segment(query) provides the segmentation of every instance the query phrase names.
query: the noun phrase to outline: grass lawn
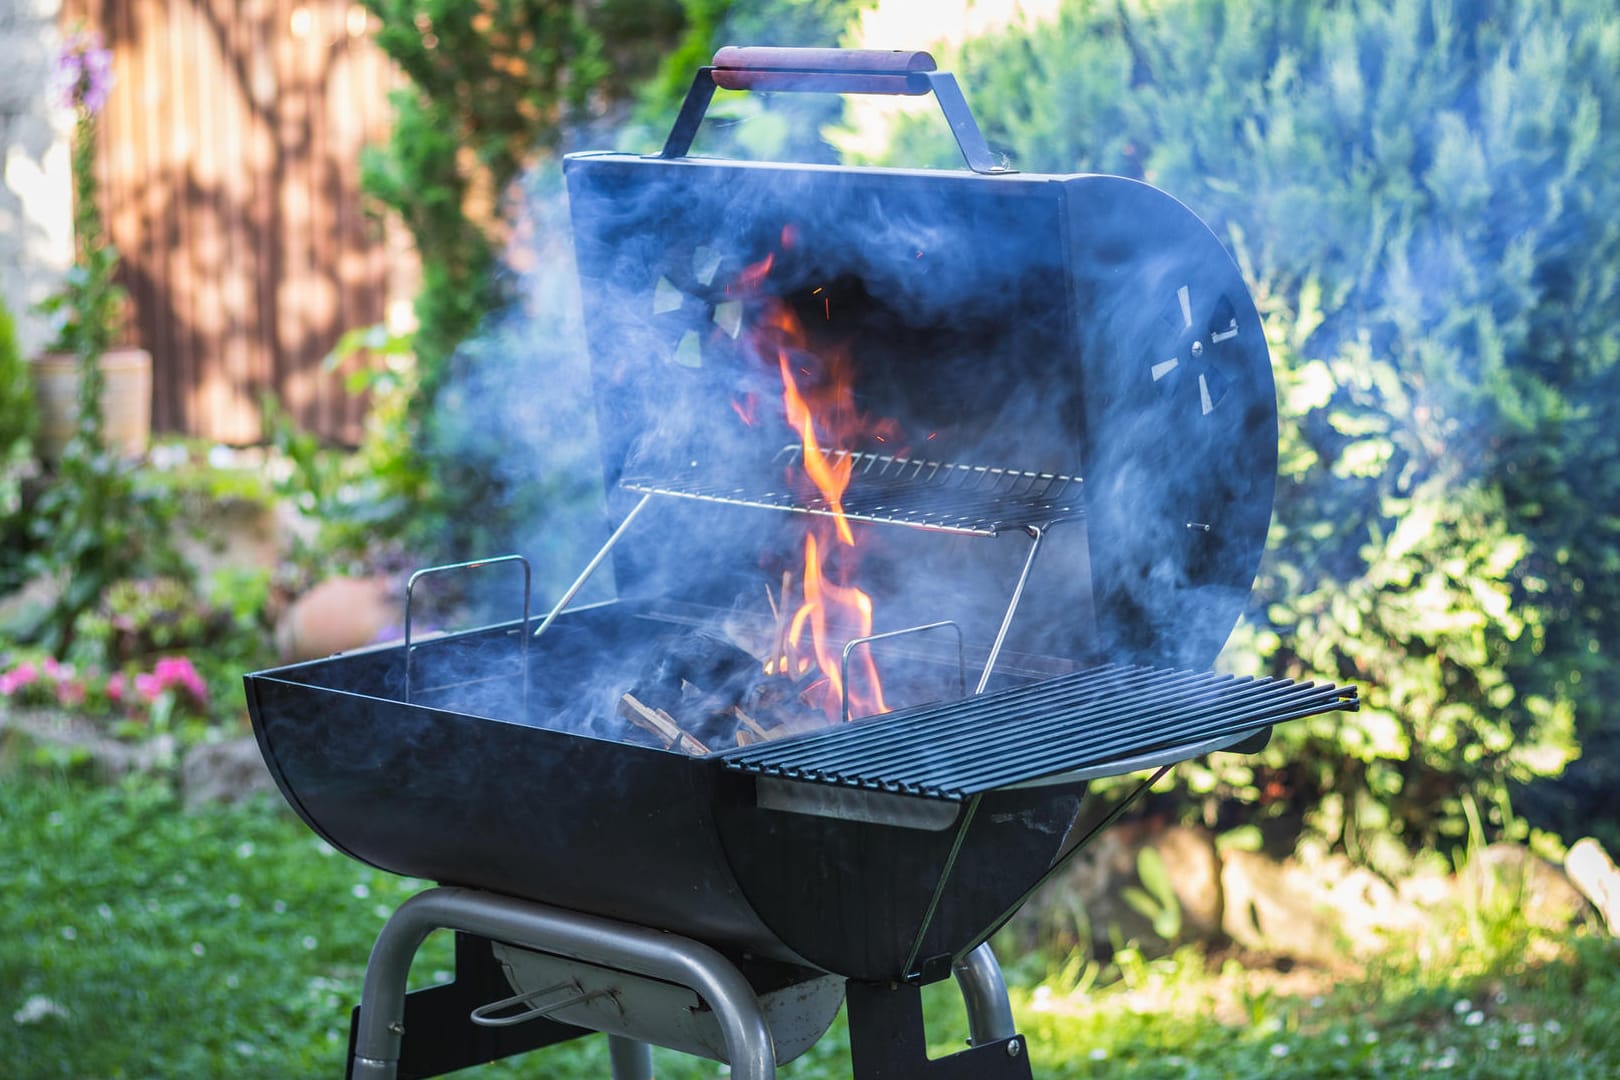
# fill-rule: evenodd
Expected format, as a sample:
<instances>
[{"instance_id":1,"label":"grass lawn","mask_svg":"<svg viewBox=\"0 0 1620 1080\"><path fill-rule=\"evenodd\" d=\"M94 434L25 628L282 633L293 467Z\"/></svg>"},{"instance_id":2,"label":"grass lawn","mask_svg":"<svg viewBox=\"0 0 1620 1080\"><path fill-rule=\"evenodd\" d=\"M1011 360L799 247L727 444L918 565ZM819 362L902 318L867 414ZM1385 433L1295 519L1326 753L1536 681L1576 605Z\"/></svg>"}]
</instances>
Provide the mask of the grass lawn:
<instances>
[{"instance_id":1,"label":"grass lawn","mask_svg":"<svg viewBox=\"0 0 1620 1080\"><path fill-rule=\"evenodd\" d=\"M149 781L103 789L32 769L12 769L0 777L0 1075L33 1080L100 1078L341 1077L349 1017L374 935L391 909L427 883L393 878L336 855L274 801L195 814L183 813L166 789ZM1458 926L1455 940L1395 952L1387 963L1352 976L1297 970L1285 976L1206 959L1190 951L1150 962L1129 952L1108 968L1027 956L1009 965L1020 1028L1029 1038L1037 1076L1158 1078L1419 1076L1438 1071L1479 1078L1620 1077L1620 947L1586 935L1532 943L1513 927ZM607 1077L605 1041L590 1038L463 1074L472 1077ZM811 1053L780 1071L800 1080L849 1076L846 1042L837 1026ZM942 1051L960 1043L960 1006L946 983L929 991L931 1029ZM722 1066L658 1051L661 1080L723 1076ZM412 973L417 986L448 976L449 940L432 938Z\"/></svg>"}]
</instances>

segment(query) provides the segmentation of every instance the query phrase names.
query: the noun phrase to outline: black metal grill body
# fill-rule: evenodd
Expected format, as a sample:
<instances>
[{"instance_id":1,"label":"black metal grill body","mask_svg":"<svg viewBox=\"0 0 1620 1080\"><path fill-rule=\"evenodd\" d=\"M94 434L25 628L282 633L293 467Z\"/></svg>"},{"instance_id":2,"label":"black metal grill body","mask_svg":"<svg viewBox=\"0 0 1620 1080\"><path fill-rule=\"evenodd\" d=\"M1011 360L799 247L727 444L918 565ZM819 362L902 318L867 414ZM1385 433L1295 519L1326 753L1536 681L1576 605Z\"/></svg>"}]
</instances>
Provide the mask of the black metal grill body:
<instances>
[{"instance_id":1,"label":"black metal grill body","mask_svg":"<svg viewBox=\"0 0 1620 1080\"><path fill-rule=\"evenodd\" d=\"M513 895L683 933L742 955L819 968L856 978L895 979L923 960L956 952L993 921L1050 865L1079 807L1084 782L991 794L963 830L964 806L951 799L865 807L865 819L760 807L754 777L728 768L720 756L701 758L581 734L579 729L609 722L614 698L604 689L596 718L579 713L579 686L614 676L601 670L604 655L645 655L667 625L614 603L569 614L541 639L529 659L526 713L515 625L441 638L415 646L412 703L405 703L403 647L383 647L247 676L248 702L261 748L283 793L309 826L342 852L390 872ZM947 877L936 915L925 919L933 893Z\"/></svg>"},{"instance_id":2,"label":"black metal grill body","mask_svg":"<svg viewBox=\"0 0 1620 1080\"><path fill-rule=\"evenodd\" d=\"M413 688L406 702L404 646L381 647L248 676L248 702L262 751L286 798L312 828L348 855L391 872L498 892L680 932L735 953L879 981L944 973L943 964L998 926L1058 857L1091 778L1185 758L1188 746L1219 749L1294 716L1353 705L1353 694L1331 688L1124 669L1013 683L979 697L928 706L722 754L695 757L590 734L615 731L614 689L661 641L671 624L655 608L609 603L564 615L526 657L517 623L435 639L413 646Z\"/></svg>"}]
</instances>

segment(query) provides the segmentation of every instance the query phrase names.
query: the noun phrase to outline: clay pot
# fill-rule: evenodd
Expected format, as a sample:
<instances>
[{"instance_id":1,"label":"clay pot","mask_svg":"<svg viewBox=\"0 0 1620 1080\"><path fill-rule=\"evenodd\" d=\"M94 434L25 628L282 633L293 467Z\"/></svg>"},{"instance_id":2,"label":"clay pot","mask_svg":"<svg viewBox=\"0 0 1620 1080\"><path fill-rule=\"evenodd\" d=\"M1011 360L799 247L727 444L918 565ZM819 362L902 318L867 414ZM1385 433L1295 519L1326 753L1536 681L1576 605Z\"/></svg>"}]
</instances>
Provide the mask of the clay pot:
<instances>
[{"instance_id":1,"label":"clay pot","mask_svg":"<svg viewBox=\"0 0 1620 1080\"><path fill-rule=\"evenodd\" d=\"M107 350L99 362L105 381L102 404L107 445L113 451L131 459L142 456L148 447L151 427L152 357L145 349L120 347ZM56 463L77 429L79 380L78 358L70 354L47 353L29 360L37 409L40 419L35 448L42 462Z\"/></svg>"},{"instance_id":2,"label":"clay pot","mask_svg":"<svg viewBox=\"0 0 1620 1080\"><path fill-rule=\"evenodd\" d=\"M399 627L402 619L402 604L387 578L338 578L329 579L314 586L289 607L276 628L276 645L284 662L294 662L318 658L364 646L377 641L386 632Z\"/></svg>"}]
</instances>

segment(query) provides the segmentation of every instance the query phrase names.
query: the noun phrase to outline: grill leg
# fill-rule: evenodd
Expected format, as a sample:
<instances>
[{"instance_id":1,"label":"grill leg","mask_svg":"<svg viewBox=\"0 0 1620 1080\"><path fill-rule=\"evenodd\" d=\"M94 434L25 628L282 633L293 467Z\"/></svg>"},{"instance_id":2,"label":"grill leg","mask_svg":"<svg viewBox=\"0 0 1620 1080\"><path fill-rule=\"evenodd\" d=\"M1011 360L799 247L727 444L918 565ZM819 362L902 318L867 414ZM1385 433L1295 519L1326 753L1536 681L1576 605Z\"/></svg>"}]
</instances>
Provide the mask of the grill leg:
<instances>
[{"instance_id":1,"label":"grill leg","mask_svg":"<svg viewBox=\"0 0 1620 1080\"><path fill-rule=\"evenodd\" d=\"M653 1080L652 1058L651 1049L647 1044L616 1036L609 1036L611 1071L612 1080Z\"/></svg>"},{"instance_id":2,"label":"grill leg","mask_svg":"<svg viewBox=\"0 0 1620 1080\"><path fill-rule=\"evenodd\" d=\"M966 1006L971 1044L977 1046L1014 1038L1017 1033L1002 972L989 944L985 943L970 952L953 969Z\"/></svg>"},{"instance_id":3,"label":"grill leg","mask_svg":"<svg viewBox=\"0 0 1620 1080\"><path fill-rule=\"evenodd\" d=\"M403 1020L407 974L419 946L434 929L454 929L496 940L587 960L687 987L701 996L713 1011L723 1034L733 1080L775 1080L775 1046L753 989L737 968L711 947L679 936L485 892L451 887L431 889L410 898L394 912L379 935L368 963L354 1033L350 1077L354 1080L397 1080L405 1028Z\"/></svg>"}]
</instances>

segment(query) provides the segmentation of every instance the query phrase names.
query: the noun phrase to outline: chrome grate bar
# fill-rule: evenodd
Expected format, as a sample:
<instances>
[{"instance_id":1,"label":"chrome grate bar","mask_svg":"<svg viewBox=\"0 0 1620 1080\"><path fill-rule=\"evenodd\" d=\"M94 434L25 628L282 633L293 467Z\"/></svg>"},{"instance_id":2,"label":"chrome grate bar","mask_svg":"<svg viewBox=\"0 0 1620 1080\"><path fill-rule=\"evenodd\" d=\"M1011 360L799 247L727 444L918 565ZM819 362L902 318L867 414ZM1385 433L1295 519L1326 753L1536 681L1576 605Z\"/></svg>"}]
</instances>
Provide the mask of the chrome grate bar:
<instances>
[{"instance_id":1,"label":"chrome grate bar","mask_svg":"<svg viewBox=\"0 0 1620 1080\"><path fill-rule=\"evenodd\" d=\"M919 707L723 753L727 769L824 784L959 800L981 793L1181 747L1199 747L1254 732L1286 720L1358 706L1357 690L1332 685L1125 666L1107 666L952 702Z\"/></svg>"},{"instance_id":2,"label":"chrome grate bar","mask_svg":"<svg viewBox=\"0 0 1620 1080\"><path fill-rule=\"evenodd\" d=\"M898 525L951 533L992 536L1011 530L1024 531L1083 516L1082 479L1072 476L836 450L823 453L833 469L849 460L852 477L843 498L843 513L852 521ZM723 504L831 516L836 511L804 473L802 447L790 446L777 454L763 475L775 475L776 480L740 482L725 479L723 473L695 462L668 475L625 477L619 485L628 491L681 497Z\"/></svg>"}]
</instances>

